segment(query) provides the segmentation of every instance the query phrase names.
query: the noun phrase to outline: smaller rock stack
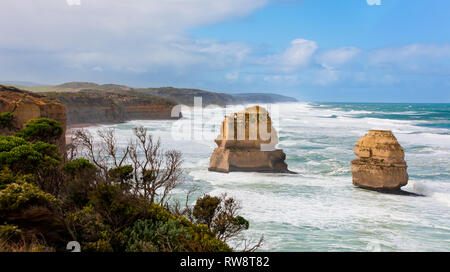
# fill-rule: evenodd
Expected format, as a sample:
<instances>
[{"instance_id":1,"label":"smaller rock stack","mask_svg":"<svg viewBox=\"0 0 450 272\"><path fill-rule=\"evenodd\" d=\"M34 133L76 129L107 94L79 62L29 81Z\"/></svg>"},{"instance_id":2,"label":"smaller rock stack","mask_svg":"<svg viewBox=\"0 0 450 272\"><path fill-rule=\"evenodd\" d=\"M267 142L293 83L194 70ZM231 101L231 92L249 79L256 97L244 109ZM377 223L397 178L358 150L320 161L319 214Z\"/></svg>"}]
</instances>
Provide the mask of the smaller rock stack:
<instances>
[{"instance_id":1,"label":"smaller rock stack","mask_svg":"<svg viewBox=\"0 0 450 272\"><path fill-rule=\"evenodd\" d=\"M290 173L285 162L286 156L284 152L280 149L275 149L275 146L278 142L278 136L276 131L272 124L269 114L265 109L259 106L254 106L233 114L226 116L222 124L221 133L215 141L218 146L214 151L210 159L209 171L225 172L226 173L234 171L251 172L267 172Z\"/></svg>"},{"instance_id":2,"label":"smaller rock stack","mask_svg":"<svg viewBox=\"0 0 450 272\"><path fill-rule=\"evenodd\" d=\"M351 162L351 167L353 180L353 184L363 188L381 191L400 191L401 187L406 185L408 180L407 165L404 159L404 151L391 131L375 130L370 130L368 134L359 139L359 140L353 152L359 157Z\"/></svg>"}]
</instances>

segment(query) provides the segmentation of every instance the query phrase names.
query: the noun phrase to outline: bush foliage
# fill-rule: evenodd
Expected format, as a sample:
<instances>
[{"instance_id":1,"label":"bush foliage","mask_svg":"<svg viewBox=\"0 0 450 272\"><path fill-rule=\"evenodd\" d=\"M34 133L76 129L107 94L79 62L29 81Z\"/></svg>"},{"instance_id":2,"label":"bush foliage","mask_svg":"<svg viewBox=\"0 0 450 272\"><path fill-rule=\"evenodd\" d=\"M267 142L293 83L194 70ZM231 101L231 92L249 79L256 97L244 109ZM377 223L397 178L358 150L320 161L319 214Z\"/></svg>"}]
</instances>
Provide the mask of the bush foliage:
<instances>
[{"instance_id":1,"label":"bush foliage","mask_svg":"<svg viewBox=\"0 0 450 272\"><path fill-rule=\"evenodd\" d=\"M0 127L1 129L5 129L12 130L13 128L13 123L14 117L13 113L9 112L3 112L5 113L0 113Z\"/></svg>"},{"instance_id":2,"label":"bush foliage","mask_svg":"<svg viewBox=\"0 0 450 272\"><path fill-rule=\"evenodd\" d=\"M159 150L159 142L153 142L143 129L135 129L137 138L146 154L146 158L156 164L146 166L138 161L139 143L128 147L120 160L116 160L118 152L111 134L103 134L106 144L110 149L103 153L92 150L87 159L77 156L70 159L62 158L54 144L63 132L62 126L55 121L43 118L29 121L25 127L14 136L0 136L0 246L11 251L54 251L64 251L68 241L79 241L83 251L120 252L139 251L143 252L164 251L232 251L226 242L228 238L248 228L248 221L236 215L238 207L232 198L206 196L198 200L194 208L186 207L188 215L172 211L164 200L175 186L179 184L181 173L179 152L163 152ZM87 138L81 139L84 147L89 147L91 142L87 136L79 134ZM100 158L93 154L106 154ZM112 161L108 154L115 156ZM113 161L113 165L106 164Z\"/></svg>"},{"instance_id":3,"label":"bush foliage","mask_svg":"<svg viewBox=\"0 0 450 272\"><path fill-rule=\"evenodd\" d=\"M32 142L41 141L49 143L53 143L62 136L63 130L62 126L56 121L46 118L42 118L38 119L34 119L27 122L24 129L23 129L16 135Z\"/></svg>"}]
</instances>

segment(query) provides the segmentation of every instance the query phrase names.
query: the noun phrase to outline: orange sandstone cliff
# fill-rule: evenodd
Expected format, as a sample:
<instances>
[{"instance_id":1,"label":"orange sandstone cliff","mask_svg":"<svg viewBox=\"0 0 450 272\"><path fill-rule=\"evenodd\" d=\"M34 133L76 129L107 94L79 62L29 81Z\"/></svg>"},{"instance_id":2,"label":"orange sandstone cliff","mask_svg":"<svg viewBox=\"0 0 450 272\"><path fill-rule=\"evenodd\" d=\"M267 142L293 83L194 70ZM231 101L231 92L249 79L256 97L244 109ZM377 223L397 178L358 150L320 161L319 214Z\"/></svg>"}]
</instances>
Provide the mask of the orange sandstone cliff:
<instances>
[{"instance_id":1,"label":"orange sandstone cliff","mask_svg":"<svg viewBox=\"0 0 450 272\"><path fill-rule=\"evenodd\" d=\"M12 135L24 127L27 122L32 119L45 118L56 120L62 125L64 132L62 137L58 141L58 146L61 153L64 153L65 147L66 116L66 107L60 102L32 92L18 89L14 87L0 85L0 113L9 112L13 113L14 117L11 130L7 129L0 129L0 135Z\"/></svg>"},{"instance_id":2,"label":"orange sandstone cliff","mask_svg":"<svg viewBox=\"0 0 450 272\"><path fill-rule=\"evenodd\" d=\"M124 93L111 92L98 90L82 90L74 92L49 92L44 94L50 97L55 98L62 102L67 107L67 125L101 123L118 123L133 120L175 119L180 118L171 116L172 109L177 104L173 101L168 99L133 93L132 92Z\"/></svg>"}]
</instances>

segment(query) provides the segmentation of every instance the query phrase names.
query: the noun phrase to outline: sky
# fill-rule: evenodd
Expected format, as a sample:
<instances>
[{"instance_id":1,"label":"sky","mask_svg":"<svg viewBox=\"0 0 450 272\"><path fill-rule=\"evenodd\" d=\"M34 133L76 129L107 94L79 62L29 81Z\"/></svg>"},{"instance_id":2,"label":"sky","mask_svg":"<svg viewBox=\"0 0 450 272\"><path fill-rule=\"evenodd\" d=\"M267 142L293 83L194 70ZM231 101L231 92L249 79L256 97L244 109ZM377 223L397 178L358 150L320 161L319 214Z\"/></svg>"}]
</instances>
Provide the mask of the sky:
<instances>
[{"instance_id":1,"label":"sky","mask_svg":"<svg viewBox=\"0 0 450 272\"><path fill-rule=\"evenodd\" d=\"M135 87L156 87L167 86L193 88L229 93L250 92L269 92L291 96L303 101L356 102L450 102L450 0L240 0L163 0L1 0L0 5L0 81L27 81L45 84L59 84L72 81L122 84Z\"/></svg>"}]
</instances>

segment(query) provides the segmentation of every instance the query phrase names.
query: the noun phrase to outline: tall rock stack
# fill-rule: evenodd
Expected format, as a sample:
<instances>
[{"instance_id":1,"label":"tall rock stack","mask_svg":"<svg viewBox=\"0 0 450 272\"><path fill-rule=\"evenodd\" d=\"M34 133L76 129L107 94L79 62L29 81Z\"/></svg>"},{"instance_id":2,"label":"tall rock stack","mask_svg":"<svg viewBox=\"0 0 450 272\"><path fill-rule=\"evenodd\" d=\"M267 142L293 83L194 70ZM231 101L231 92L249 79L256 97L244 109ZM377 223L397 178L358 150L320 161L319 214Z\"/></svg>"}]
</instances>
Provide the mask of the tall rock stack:
<instances>
[{"instance_id":1,"label":"tall rock stack","mask_svg":"<svg viewBox=\"0 0 450 272\"><path fill-rule=\"evenodd\" d=\"M285 162L286 156L282 150L274 148L278 142L278 136L276 131L272 125L272 121L267 110L259 106L254 106L233 114L226 116L222 124L221 133L215 141L218 146L214 151L210 159L209 171L225 172L226 173L234 171L253 172L265 172L290 173Z\"/></svg>"},{"instance_id":2,"label":"tall rock stack","mask_svg":"<svg viewBox=\"0 0 450 272\"><path fill-rule=\"evenodd\" d=\"M0 113L7 112L13 113L14 117L12 126L13 126L12 130L6 129L0 129L0 135L13 135L18 131L23 128L28 121L33 119L44 118L44 117L58 121L61 125L63 129L63 133L57 143L60 153L65 154L66 110L64 105L60 102L35 93L18 89L14 87L0 85Z\"/></svg>"},{"instance_id":3,"label":"tall rock stack","mask_svg":"<svg viewBox=\"0 0 450 272\"><path fill-rule=\"evenodd\" d=\"M404 151L391 131L375 130L370 130L368 134L359 139L359 140L353 152L359 157L351 162L351 167L353 180L353 184L363 188L384 191L399 191L401 187L406 185L408 180L407 165L404 159Z\"/></svg>"}]
</instances>

